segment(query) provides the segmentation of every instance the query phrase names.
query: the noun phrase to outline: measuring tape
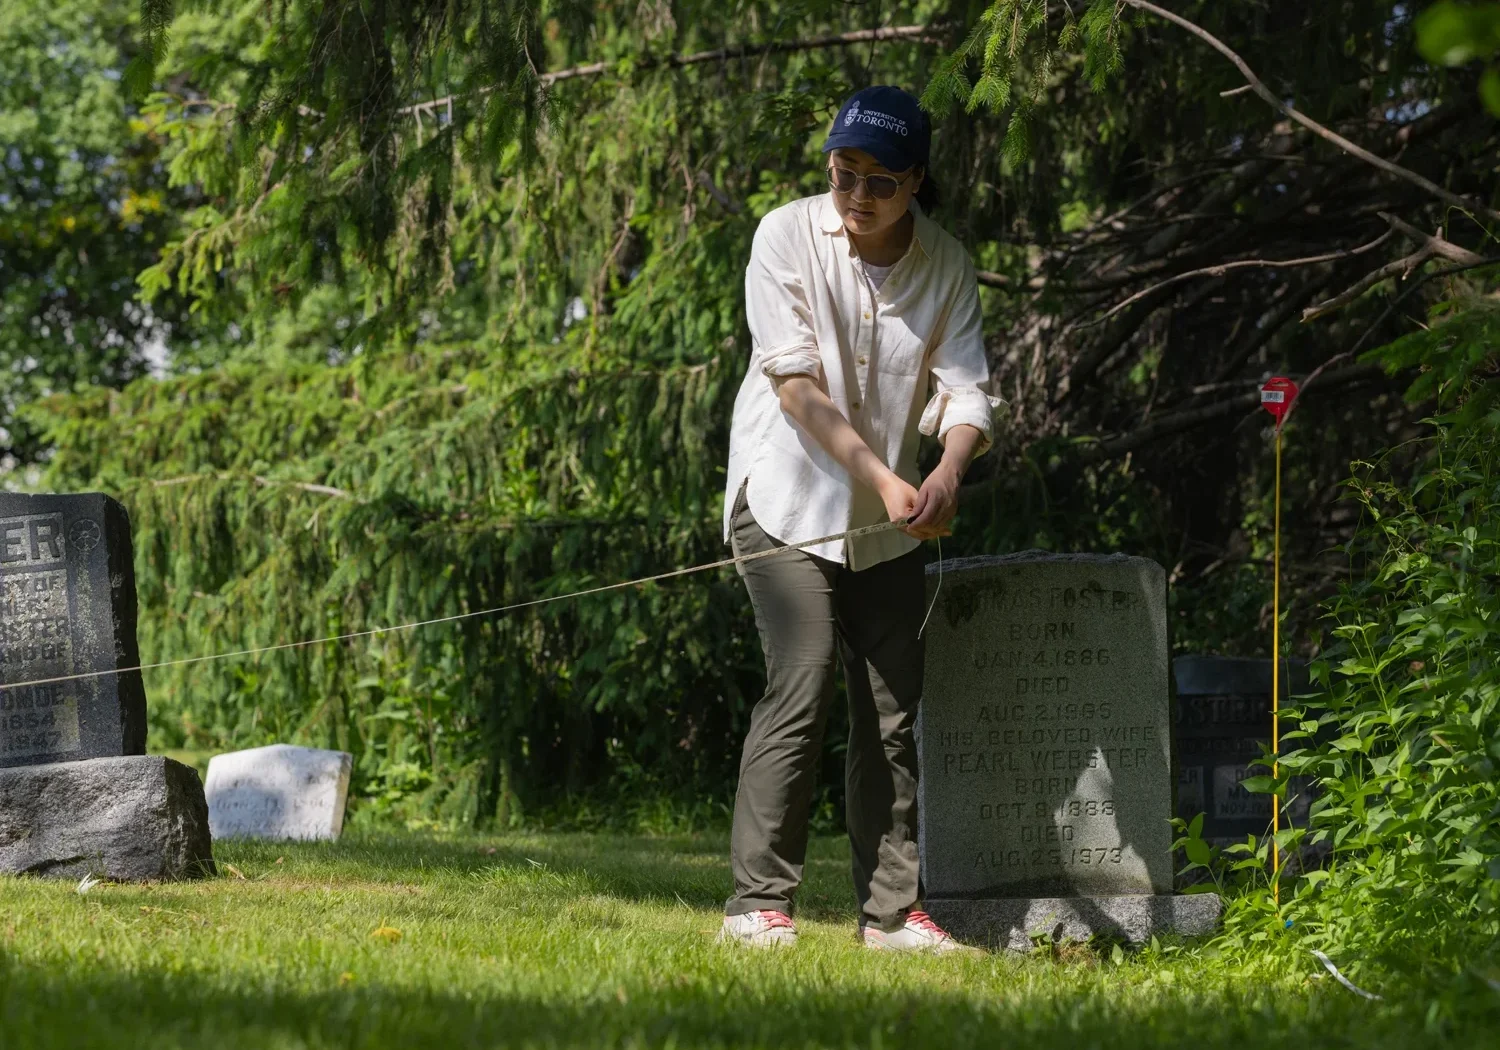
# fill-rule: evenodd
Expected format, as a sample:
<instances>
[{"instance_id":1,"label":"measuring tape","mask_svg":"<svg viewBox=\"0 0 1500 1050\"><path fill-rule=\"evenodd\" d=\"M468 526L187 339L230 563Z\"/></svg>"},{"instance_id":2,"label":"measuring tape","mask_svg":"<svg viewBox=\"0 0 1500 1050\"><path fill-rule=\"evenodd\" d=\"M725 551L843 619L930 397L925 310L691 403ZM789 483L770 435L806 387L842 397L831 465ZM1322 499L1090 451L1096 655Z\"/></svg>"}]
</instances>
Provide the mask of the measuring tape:
<instances>
[{"instance_id":1,"label":"measuring tape","mask_svg":"<svg viewBox=\"0 0 1500 1050\"><path fill-rule=\"evenodd\" d=\"M902 518L812 539L788 543L764 551L754 552L641 578L503 606L333 636L280 643L263 647L10 683L0 684L0 691L174 666L180 666L372 636L434 624L508 612L565 600L643 585L649 583L742 564L828 543L883 533L906 525L910 519ZM941 574L941 545L939 545L939 565Z\"/></svg>"}]
</instances>

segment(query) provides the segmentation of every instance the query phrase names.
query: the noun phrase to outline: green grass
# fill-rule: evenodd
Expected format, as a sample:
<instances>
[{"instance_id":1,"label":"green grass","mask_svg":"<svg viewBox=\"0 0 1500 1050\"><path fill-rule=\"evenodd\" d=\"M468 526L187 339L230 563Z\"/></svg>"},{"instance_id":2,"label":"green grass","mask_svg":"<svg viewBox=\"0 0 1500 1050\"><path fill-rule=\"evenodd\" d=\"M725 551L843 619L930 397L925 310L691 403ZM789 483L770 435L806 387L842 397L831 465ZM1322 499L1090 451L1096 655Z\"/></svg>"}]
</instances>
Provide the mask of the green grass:
<instances>
[{"instance_id":1,"label":"green grass","mask_svg":"<svg viewBox=\"0 0 1500 1050\"><path fill-rule=\"evenodd\" d=\"M1189 947L1129 952L1121 963L1091 951L936 958L881 956L856 947L846 845L836 838L816 842L801 905L802 944L787 953L723 949L712 942L729 882L723 836L647 838L618 835L358 836L320 845L219 844L220 878L176 885L100 885L81 897L70 884L0 879L0 1047L237 1047L720 1046L1273 1047L1497 1045L1500 1012L1483 1003L1461 1029L1425 1029L1425 1002L1386 986L1387 1003L1369 1004L1328 980L1310 979L1317 964L1272 966Z\"/></svg>"}]
</instances>

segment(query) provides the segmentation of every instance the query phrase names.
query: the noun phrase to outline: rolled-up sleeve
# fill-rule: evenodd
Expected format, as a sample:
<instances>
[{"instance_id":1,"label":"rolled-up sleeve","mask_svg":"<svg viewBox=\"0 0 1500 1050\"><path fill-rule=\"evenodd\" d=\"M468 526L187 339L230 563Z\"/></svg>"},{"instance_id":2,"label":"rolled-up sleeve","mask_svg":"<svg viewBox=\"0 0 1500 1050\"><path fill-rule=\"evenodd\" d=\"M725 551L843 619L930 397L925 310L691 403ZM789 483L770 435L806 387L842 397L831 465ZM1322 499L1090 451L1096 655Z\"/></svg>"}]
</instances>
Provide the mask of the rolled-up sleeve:
<instances>
[{"instance_id":1,"label":"rolled-up sleeve","mask_svg":"<svg viewBox=\"0 0 1500 1050\"><path fill-rule=\"evenodd\" d=\"M981 455L992 446L994 434L994 411L1006 403L1001 398L986 394L982 388L990 382L983 340L982 317L974 269L966 258L963 276L941 338L929 357L932 393L919 421L918 428L922 434L934 435L945 445L947 433L956 425L970 425L981 431L982 439L974 454Z\"/></svg>"},{"instance_id":2,"label":"rolled-up sleeve","mask_svg":"<svg viewBox=\"0 0 1500 1050\"><path fill-rule=\"evenodd\" d=\"M778 224L762 222L755 235L746 275L746 305L747 319L762 372L774 383L776 377L805 374L817 379L822 379L822 366L807 294L786 241L786 233Z\"/></svg>"}]
</instances>

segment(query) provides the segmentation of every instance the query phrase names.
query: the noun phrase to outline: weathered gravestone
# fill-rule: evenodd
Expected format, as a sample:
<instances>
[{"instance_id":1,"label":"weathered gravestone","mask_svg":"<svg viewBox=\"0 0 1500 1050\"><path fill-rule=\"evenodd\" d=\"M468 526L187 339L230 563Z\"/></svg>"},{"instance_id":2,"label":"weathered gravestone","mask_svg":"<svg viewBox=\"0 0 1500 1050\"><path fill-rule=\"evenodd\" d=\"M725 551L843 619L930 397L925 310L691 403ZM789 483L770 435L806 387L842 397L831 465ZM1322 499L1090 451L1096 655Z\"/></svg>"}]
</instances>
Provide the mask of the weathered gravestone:
<instances>
[{"instance_id":1,"label":"weathered gravestone","mask_svg":"<svg viewBox=\"0 0 1500 1050\"><path fill-rule=\"evenodd\" d=\"M1202 838L1219 846L1244 839L1248 835L1265 836L1272 823L1271 795L1247 792L1241 785L1249 777L1270 772L1258 764L1272 737L1271 660L1209 656L1182 656L1172 662L1177 695L1176 728L1179 773L1176 814L1188 821L1203 813ZM1291 778L1288 805L1283 809L1282 826L1306 826L1311 798L1306 778ZM1283 662L1280 698L1283 708L1292 705L1291 697L1308 689L1306 664ZM1283 732L1294 728L1283 723Z\"/></svg>"},{"instance_id":2,"label":"weathered gravestone","mask_svg":"<svg viewBox=\"0 0 1500 1050\"><path fill-rule=\"evenodd\" d=\"M100 493L61 495L0 493L0 871L73 877L81 873L116 879L172 878L213 871L206 807L197 772L166 758L145 756L145 695L139 671L116 670L137 665L136 604L129 520L120 503Z\"/></svg>"},{"instance_id":3,"label":"weathered gravestone","mask_svg":"<svg viewBox=\"0 0 1500 1050\"><path fill-rule=\"evenodd\" d=\"M972 558L945 563L937 608L926 631L926 674L918 727L920 773L920 845L926 908L959 939L1026 949L1035 935L1082 939L1097 934L1141 941L1158 932L1206 933L1217 922L1220 906L1216 895L1172 895L1172 726L1164 570L1151 560L1122 556L1062 555L1033 551L1005 557ZM928 574L929 596L937 585L936 565Z\"/></svg>"},{"instance_id":4,"label":"weathered gravestone","mask_svg":"<svg viewBox=\"0 0 1500 1050\"><path fill-rule=\"evenodd\" d=\"M280 744L218 755L210 759L206 783L209 818L214 838L301 839L335 839L341 834L352 762L350 753Z\"/></svg>"},{"instance_id":5,"label":"weathered gravestone","mask_svg":"<svg viewBox=\"0 0 1500 1050\"><path fill-rule=\"evenodd\" d=\"M139 665L136 637L136 601L128 517L120 503L102 494L40 495L0 493L0 685ZM139 670L0 690L0 767L96 757L144 754L146 725L144 691Z\"/></svg>"}]
</instances>

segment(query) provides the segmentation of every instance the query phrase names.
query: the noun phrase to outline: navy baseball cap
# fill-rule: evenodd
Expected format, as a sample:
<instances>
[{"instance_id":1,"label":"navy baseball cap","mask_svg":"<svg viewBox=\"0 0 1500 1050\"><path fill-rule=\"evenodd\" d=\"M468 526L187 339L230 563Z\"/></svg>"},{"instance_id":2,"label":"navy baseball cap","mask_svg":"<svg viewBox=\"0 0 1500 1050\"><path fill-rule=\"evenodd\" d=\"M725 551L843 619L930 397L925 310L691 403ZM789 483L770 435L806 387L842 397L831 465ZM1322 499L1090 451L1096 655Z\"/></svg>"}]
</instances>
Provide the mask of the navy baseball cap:
<instances>
[{"instance_id":1,"label":"navy baseball cap","mask_svg":"<svg viewBox=\"0 0 1500 1050\"><path fill-rule=\"evenodd\" d=\"M844 103L822 148L824 153L840 148L861 150L873 156L881 165L894 172L904 171L916 165L928 165L931 134L930 122L913 95L895 86L873 86L858 91Z\"/></svg>"}]
</instances>

